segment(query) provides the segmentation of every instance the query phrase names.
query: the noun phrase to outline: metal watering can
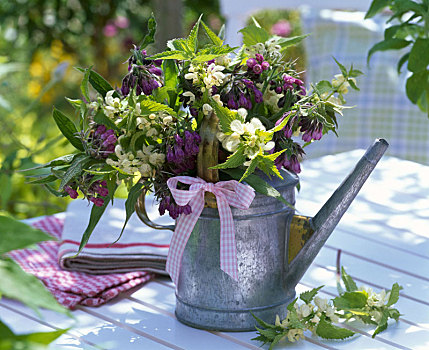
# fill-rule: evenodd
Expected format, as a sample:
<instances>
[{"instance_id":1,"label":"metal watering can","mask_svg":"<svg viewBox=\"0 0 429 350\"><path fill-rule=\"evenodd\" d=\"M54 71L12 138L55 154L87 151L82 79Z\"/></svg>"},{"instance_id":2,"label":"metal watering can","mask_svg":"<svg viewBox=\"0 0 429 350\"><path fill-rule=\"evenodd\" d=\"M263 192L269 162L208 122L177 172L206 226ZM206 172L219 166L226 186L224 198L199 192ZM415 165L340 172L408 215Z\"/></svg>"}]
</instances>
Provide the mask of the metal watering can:
<instances>
[{"instance_id":1,"label":"metal watering can","mask_svg":"<svg viewBox=\"0 0 429 350\"><path fill-rule=\"evenodd\" d=\"M209 208L204 209L187 243L184 253L176 293L176 315L179 321L193 327L210 330L229 331L253 331L256 323L251 314L272 323L277 313L282 320L287 314L287 306L295 297L295 287L322 247L388 147L388 142L379 138L366 152L357 164L355 168L313 218L294 215L294 210L272 197L257 194L248 210L241 210L231 207L234 219L239 277L237 282L220 269L220 222L217 209ZM282 171L283 180L278 178L270 180L270 184L278 190L289 203L295 205L295 188L299 178L294 174ZM144 206L144 198L140 197L136 207L137 213L144 223L156 229L169 229L174 230L174 226L161 226L153 223L147 216Z\"/></svg>"}]
</instances>

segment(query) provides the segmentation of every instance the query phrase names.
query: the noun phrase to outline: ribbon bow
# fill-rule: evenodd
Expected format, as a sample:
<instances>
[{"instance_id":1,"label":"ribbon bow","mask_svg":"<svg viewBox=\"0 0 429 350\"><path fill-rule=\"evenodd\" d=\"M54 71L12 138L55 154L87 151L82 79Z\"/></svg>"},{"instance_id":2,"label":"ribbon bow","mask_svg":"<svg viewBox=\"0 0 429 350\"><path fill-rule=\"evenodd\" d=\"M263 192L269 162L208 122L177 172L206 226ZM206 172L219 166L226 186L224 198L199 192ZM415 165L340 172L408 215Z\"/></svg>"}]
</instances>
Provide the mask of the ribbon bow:
<instances>
[{"instance_id":1,"label":"ribbon bow","mask_svg":"<svg viewBox=\"0 0 429 350\"><path fill-rule=\"evenodd\" d=\"M192 209L192 213L188 215L183 214L179 217L171 242L167 260L166 269L173 281L177 286L182 258L185 247L191 233L204 207L204 195L206 191L214 194L216 198L220 219L220 265L221 269L235 280L238 280L238 269L235 236L233 218L230 205L240 209L248 209L255 195L253 188L233 180L214 183L208 183L199 178L184 176L177 176L168 180L167 184L176 203L181 206L189 204ZM191 185L189 190L183 190L177 189L178 182Z\"/></svg>"}]
</instances>

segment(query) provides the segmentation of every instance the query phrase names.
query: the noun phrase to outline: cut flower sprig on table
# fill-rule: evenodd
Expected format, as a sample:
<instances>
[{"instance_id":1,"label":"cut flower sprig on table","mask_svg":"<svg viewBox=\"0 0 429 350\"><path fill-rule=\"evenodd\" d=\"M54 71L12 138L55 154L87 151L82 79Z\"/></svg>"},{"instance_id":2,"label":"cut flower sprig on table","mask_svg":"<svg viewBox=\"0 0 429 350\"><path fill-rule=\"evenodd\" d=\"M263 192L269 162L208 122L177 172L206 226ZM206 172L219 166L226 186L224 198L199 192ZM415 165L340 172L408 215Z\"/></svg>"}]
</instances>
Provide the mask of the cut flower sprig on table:
<instances>
[{"instance_id":1,"label":"cut flower sprig on table","mask_svg":"<svg viewBox=\"0 0 429 350\"><path fill-rule=\"evenodd\" d=\"M241 30L244 45L240 48L232 48L225 44L221 34L215 35L199 17L188 37L168 41L166 51L151 56L145 48L154 41L156 25L153 16L148 22L148 31L139 46L135 46L128 61L128 71L124 77L120 88L115 89L103 78L90 68L82 69L81 99L68 99L79 118L78 126L60 110L54 109L53 117L62 133L77 150L73 153L56 159L42 166L51 170L34 179L32 183L43 185L56 196L83 197L93 203L90 220L82 239L80 250L85 245L109 202L113 199L119 184L126 183L128 190L125 226L141 193L152 190L159 201L160 214L168 213L174 219L192 212L191 205L177 205L167 185L167 179L178 176L200 177L209 182L223 181L233 179L245 182L257 191L284 201L281 195L260 176L261 172L269 176L281 177L280 168L297 173L301 171L300 164L305 154L305 148L329 132L336 132L338 116L346 106L344 96L350 87L358 91L355 78L362 73L352 67L347 69L337 61L340 73L332 79L310 84L307 90L299 72L295 70L293 61L284 61L283 57L288 48L303 40L305 36L286 38L270 35L255 22Z\"/></svg>"},{"instance_id":2,"label":"cut flower sprig on table","mask_svg":"<svg viewBox=\"0 0 429 350\"><path fill-rule=\"evenodd\" d=\"M270 324L256 317L255 318L262 328L257 327L258 335L254 340L270 344L270 350L279 342L284 341L295 342L304 338L304 332L309 331L318 336L325 339L348 339L357 333L349 328L336 326L332 323L346 322L356 320L376 327L372 335L373 338L388 327L388 319L398 321L401 314L393 305L399 300L399 293L402 288L396 282L389 291L382 290L377 294L370 288L362 287L358 288L354 280L341 267L341 278L345 291L338 280L337 286L340 295L330 300L317 296L323 286L301 293L299 297L293 300L288 306L288 312L286 317L283 321L277 316L274 324ZM302 302L298 306L298 300Z\"/></svg>"}]
</instances>

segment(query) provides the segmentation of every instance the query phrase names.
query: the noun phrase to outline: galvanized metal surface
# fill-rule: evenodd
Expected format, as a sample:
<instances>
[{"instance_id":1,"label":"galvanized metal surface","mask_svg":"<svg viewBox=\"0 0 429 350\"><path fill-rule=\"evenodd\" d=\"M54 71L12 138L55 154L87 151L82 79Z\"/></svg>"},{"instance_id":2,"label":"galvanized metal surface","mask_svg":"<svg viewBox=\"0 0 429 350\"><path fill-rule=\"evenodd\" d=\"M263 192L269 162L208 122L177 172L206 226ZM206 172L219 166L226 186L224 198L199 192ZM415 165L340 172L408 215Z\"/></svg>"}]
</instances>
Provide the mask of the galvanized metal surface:
<instances>
[{"instance_id":1,"label":"galvanized metal surface","mask_svg":"<svg viewBox=\"0 0 429 350\"><path fill-rule=\"evenodd\" d=\"M355 168L313 219L301 218L304 222L299 225L299 232L292 234L294 240L305 244L299 251L295 248L293 255L289 257L289 234L293 211L276 199L258 194L249 209L245 211L232 208L236 235L239 276L238 282L232 279L220 269L219 239L220 223L217 209L205 208L193 231L185 249L176 294L176 316L181 322L197 328L228 331L242 331L254 329L255 321L251 313L271 323L277 313L283 319L287 313L286 306L295 296L295 287L337 224L388 147L386 140L376 140L358 163ZM276 180L272 183L290 203L295 204L294 188L299 179L294 174L283 172L284 180ZM300 220L295 219L295 225Z\"/></svg>"}]
</instances>

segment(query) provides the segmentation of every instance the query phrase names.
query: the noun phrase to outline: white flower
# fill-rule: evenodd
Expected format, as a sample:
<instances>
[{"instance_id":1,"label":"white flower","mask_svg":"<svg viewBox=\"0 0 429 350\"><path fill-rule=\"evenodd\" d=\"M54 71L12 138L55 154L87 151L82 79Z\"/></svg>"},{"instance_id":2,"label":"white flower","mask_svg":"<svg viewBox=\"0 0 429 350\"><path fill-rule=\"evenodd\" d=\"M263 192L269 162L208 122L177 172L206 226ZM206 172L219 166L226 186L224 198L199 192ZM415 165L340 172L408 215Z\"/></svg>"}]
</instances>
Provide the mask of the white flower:
<instances>
[{"instance_id":1,"label":"white flower","mask_svg":"<svg viewBox=\"0 0 429 350\"><path fill-rule=\"evenodd\" d=\"M232 131L238 133L240 135L244 134L244 124L243 124L238 120L236 119L231 122L230 127Z\"/></svg>"},{"instance_id":2,"label":"white flower","mask_svg":"<svg viewBox=\"0 0 429 350\"><path fill-rule=\"evenodd\" d=\"M223 101L222 103L221 98L219 94L215 94L217 95L213 95L212 98L216 101L219 106L223 106Z\"/></svg>"},{"instance_id":3,"label":"white flower","mask_svg":"<svg viewBox=\"0 0 429 350\"><path fill-rule=\"evenodd\" d=\"M212 112L213 108L208 104L204 104L203 107L203 111L204 115L208 115Z\"/></svg>"},{"instance_id":4,"label":"white flower","mask_svg":"<svg viewBox=\"0 0 429 350\"><path fill-rule=\"evenodd\" d=\"M283 321L280 321L280 319L279 315L276 315L275 325L278 326L282 327L283 329L287 328L288 324L288 321L286 317Z\"/></svg>"},{"instance_id":5,"label":"white flower","mask_svg":"<svg viewBox=\"0 0 429 350\"><path fill-rule=\"evenodd\" d=\"M310 321L316 324L320 321L320 319L316 314Z\"/></svg>"},{"instance_id":6,"label":"white flower","mask_svg":"<svg viewBox=\"0 0 429 350\"><path fill-rule=\"evenodd\" d=\"M134 109L136 115L141 115L141 107L140 103L137 103L135 107L135 111Z\"/></svg>"},{"instance_id":7,"label":"white flower","mask_svg":"<svg viewBox=\"0 0 429 350\"><path fill-rule=\"evenodd\" d=\"M188 73L184 75L185 79L189 80L193 80L193 81L195 84L198 79L198 75L195 73Z\"/></svg>"},{"instance_id":8,"label":"white flower","mask_svg":"<svg viewBox=\"0 0 429 350\"><path fill-rule=\"evenodd\" d=\"M239 108L237 111L237 112L243 119L244 120L245 120L248 114L247 110L244 108Z\"/></svg>"},{"instance_id":9,"label":"white flower","mask_svg":"<svg viewBox=\"0 0 429 350\"><path fill-rule=\"evenodd\" d=\"M164 124L168 124L172 122L173 121L173 117L169 115L167 116L166 116L163 118L163 122Z\"/></svg>"},{"instance_id":10,"label":"white flower","mask_svg":"<svg viewBox=\"0 0 429 350\"><path fill-rule=\"evenodd\" d=\"M183 93L183 96L188 97L190 98L190 102L194 102L195 100L195 96L191 91L187 91Z\"/></svg>"},{"instance_id":11,"label":"white flower","mask_svg":"<svg viewBox=\"0 0 429 350\"><path fill-rule=\"evenodd\" d=\"M156 136L158 135L158 131L154 128L150 128L147 132L146 135L147 137L151 137Z\"/></svg>"},{"instance_id":12,"label":"white flower","mask_svg":"<svg viewBox=\"0 0 429 350\"><path fill-rule=\"evenodd\" d=\"M268 151L272 150L275 146L275 143L272 141L269 142L262 147L264 151Z\"/></svg>"},{"instance_id":13,"label":"white flower","mask_svg":"<svg viewBox=\"0 0 429 350\"><path fill-rule=\"evenodd\" d=\"M303 304L302 306L301 304L300 311L301 314L303 318L304 316L304 318L310 315L311 311L310 307L306 304Z\"/></svg>"},{"instance_id":14,"label":"white flower","mask_svg":"<svg viewBox=\"0 0 429 350\"><path fill-rule=\"evenodd\" d=\"M142 176L147 177L151 176L152 171L152 167L148 164L143 164L139 167L138 171L139 170Z\"/></svg>"},{"instance_id":15,"label":"white flower","mask_svg":"<svg viewBox=\"0 0 429 350\"><path fill-rule=\"evenodd\" d=\"M222 146L227 150L232 153L236 151L240 143L240 136L239 134L234 132L234 133L230 135L226 138L224 140L222 143Z\"/></svg>"},{"instance_id":16,"label":"white flower","mask_svg":"<svg viewBox=\"0 0 429 350\"><path fill-rule=\"evenodd\" d=\"M382 313L380 311L374 310L370 312L370 314L374 319L377 323L379 323L382 317Z\"/></svg>"},{"instance_id":17,"label":"white flower","mask_svg":"<svg viewBox=\"0 0 429 350\"><path fill-rule=\"evenodd\" d=\"M226 67L230 64L231 60L231 59L228 55L224 55L224 56L217 57L215 60L216 65L221 65Z\"/></svg>"},{"instance_id":18,"label":"white flower","mask_svg":"<svg viewBox=\"0 0 429 350\"><path fill-rule=\"evenodd\" d=\"M218 132L217 132L216 136L219 141L222 142L224 141L227 136L227 135L220 131Z\"/></svg>"},{"instance_id":19,"label":"white flower","mask_svg":"<svg viewBox=\"0 0 429 350\"><path fill-rule=\"evenodd\" d=\"M314 299L314 303L315 303L319 310L320 311L326 311L326 310L328 307L328 300L317 296Z\"/></svg>"},{"instance_id":20,"label":"white flower","mask_svg":"<svg viewBox=\"0 0 429 350\"><path fill-rule=\"evenodd\" d=\"M304 338L303 331L302 329L290 329L288 332L287 336L289 341L292 342L294 342L299 339Z\"/></svg>"},{"instance_id":21,"label":"white flower","mask_svg":"<svg viewBox=\"0 0 429 350\"><path fill-rule=\"evenodd\" d=\"M261 119L256 118L252 118L250 122L256 130L257 129L265 131L266 130L264 126L260 120Z\"/></svg>"}]
</instances>

